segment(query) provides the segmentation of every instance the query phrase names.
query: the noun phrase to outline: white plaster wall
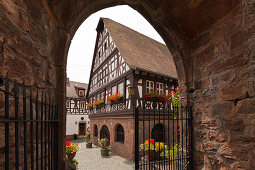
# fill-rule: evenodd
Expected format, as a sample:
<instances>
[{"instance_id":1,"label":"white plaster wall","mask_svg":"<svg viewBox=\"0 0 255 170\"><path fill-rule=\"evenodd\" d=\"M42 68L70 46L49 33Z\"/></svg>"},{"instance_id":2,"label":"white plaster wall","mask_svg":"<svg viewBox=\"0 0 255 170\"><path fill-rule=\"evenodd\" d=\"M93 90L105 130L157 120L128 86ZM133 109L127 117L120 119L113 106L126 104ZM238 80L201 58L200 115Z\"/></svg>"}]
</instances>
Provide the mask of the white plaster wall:
<instances>
[{"instance_id":1,"label":"white plaster wall","mask_svg":"<svg viewBox=\"0 0 255 170\"><path fill-rule=\"evenodd\" d=\"M90 121L88 117L88 115L71 115L67 114L66 125L66 135L69 135L78 134L79 130L79 123L86 123L86 134L87 132L89 126L90 128ZM81 117L84 117L84 120L81 120Z\"/></svg>"}]
</instances>

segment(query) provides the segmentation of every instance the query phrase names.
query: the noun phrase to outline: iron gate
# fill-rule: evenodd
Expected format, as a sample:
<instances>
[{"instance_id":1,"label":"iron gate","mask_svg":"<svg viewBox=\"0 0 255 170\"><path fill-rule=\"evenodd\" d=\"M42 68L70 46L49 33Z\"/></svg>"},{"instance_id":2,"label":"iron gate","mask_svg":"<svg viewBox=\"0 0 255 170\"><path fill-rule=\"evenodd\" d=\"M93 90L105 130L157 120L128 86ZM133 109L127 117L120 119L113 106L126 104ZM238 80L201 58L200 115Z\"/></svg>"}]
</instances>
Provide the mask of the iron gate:
<instances>
[{"instance_id":1,"label":"iron gate","mask_svg":"<svg viewBox=\"0 0 255 170\"><path fill-rule=\"evenodd\" d=\"M58 168L58 107L53 97L42 90L27 88L23 85L21 89L16 82L13 83L9 82L7 73L5 80L2 79L0 84L5 85L0 88L0 95L4 95L4 105L0 105L0 121L1 135L0 161L1 159L0 169L10 170L11 169L51 169L57 170ZM36 90L36 92L32 91Z\"/></svg>"},{"instance_id":2,"label":"iron gate","mask_svg":"<svg viewBox=\"0 0 255 170\"><path fill-rule=\"evenodd\" d=\"M135 169L148 170L167 170L192 169L192 112L191 107L174 107L169 103L154 101L144 101L142 106L136 108L135 113Z\"/></svg>"}]
</instances>

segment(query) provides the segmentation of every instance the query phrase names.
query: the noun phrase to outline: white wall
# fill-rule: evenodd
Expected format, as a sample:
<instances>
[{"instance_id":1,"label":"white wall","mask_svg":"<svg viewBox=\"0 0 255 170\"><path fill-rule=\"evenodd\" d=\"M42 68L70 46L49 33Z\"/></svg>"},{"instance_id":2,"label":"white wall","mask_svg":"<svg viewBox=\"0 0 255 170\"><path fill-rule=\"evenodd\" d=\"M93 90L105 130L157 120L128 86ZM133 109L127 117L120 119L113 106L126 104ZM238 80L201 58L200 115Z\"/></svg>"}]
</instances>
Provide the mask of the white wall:
<instances>
[{"instance_id":1,"label":"white wall","mask_svg":"<svg viewBox=\"0 0 255 170\"><path fill-rule=\"evenodd\" d=\"M90 128L90 121L88 117L88 115L71 115L67 114L66 125L66 135L69 135L78 134L79 130L79 123L86 123L86 133L88 132L87 130L89 126ZM81 117L84 117L84 120L81 120Z\"/></svg>"}]
</instances>

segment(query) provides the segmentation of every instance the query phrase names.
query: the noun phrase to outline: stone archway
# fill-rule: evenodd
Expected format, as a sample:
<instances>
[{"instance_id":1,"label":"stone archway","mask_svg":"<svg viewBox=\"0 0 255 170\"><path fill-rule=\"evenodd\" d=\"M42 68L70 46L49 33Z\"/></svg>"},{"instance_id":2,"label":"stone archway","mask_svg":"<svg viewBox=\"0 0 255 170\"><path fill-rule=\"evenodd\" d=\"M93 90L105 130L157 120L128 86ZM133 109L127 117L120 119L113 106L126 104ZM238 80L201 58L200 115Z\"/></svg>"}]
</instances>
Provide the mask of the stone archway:
<instances>
[{"instance_id":1,"label":"stone archway","mask_svg":"<svg viewBox=\"0 0 255 170\"><path fill-rule=\"evenodd\" d=\"M110 132L107 126L105 125L103 125L100 130L100 140L106 138L107 140L108 145L110 145Z\"/></svg>"},{"instance_id":2,"label":"stone archway","mask_svg":"<svg viewBox=\"0 0 255 170\"><path fill-rule=\"evenodd\" d=\"M253 160L255 156L251 148L255 148L253 131L255 131L254 122L255 89L254 68L255 64L254 53L255 45L254 35L255 29L254 0L217 0L213 1L197 0L186 1L172 0L157 0L153 1L129 0L101 0L93 1L85 0L77 2L69 0L35 1L0 1L0 61L0 76L4 76L7 70L12 81L16 80L21 83L42 88L49 88L56 93L60 108L60 122L59 126L62 130L59 134L59 138L64 140L59 144L60 159L64 161L65 151L65 93L66 61L68 49L75 31L86 18L93 13L104 8L124 4L128 5L135 9L147 19L163 38L174 57L183 96L193 105L194 127L194 140L196 140L194 147L194 165L196 169L218 169L222 168L231 169L243 168L248 169L255 166ZM4 102L1 92L0 105ZM64 168L63 161L59 164Z\"/></svg>"},{"instance_id":3,"label":"stone archway","mask_svg":"<svg viewBox=\"0 0 255 170\"><path fill-rule=\"evenodd\" d=\"M151 133L151 138L155 140L157 142L163 142L165 141L164 136L164 128L163 124L159 123L160 124L157 124L152 128Z\"/></svg>"}]
</instances>

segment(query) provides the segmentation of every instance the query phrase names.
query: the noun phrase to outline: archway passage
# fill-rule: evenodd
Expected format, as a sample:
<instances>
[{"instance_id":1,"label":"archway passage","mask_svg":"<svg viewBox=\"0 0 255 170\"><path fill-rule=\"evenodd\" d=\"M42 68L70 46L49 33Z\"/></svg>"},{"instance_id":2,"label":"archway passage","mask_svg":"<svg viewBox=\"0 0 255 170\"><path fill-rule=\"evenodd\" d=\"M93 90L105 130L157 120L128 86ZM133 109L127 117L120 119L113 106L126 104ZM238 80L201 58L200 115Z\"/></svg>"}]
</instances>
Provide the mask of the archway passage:
<instances>
[{"instance_id":1,"label":"archway passage","mask_svg":"<svg viewBox=\"0 0 255 170\"><path fill-rule=\"evenodd\" d=\"M93 136L98 137L98 129L97 125L94 125L94 127Z\"/></svg>"},{"instance_id":2,"label":"archway passage","mask_svg":"<svg viewBox=\"0 0 255 170\"><path fill-rule=\"evenodd\" d=\"M124 143L125 137L124 129L122 125L120 124L118 124L116 130L116 141L122 143Z\"/></svg>"},{"instance_id":3,"label":"archway passage","mask_svg":"<svg viewBox=\"0 0 255 170\"><path fill-rule=\"evenodd\" d=\"M110 145L110 132L107 126L105 125L103 125L100 131L100 140L104 138L107 138L108 142L108 145Z\"/></svg>"},{"instance_id":4,"label":"archway passage","mask_svg":"<svg viewBox=\"0 0 255 170\"><path fill-rule=\"evenodd\" d=\"M155 140L157 142L164 142L164 129L163 125L159 123L160 124L156 124L153 128L151 134L151 138Z\"/></svg>"}]
</instances>

